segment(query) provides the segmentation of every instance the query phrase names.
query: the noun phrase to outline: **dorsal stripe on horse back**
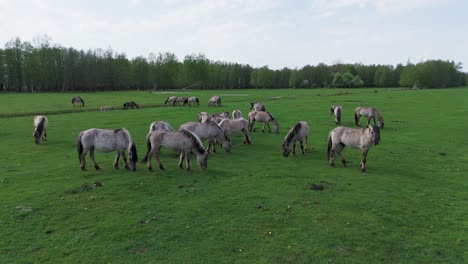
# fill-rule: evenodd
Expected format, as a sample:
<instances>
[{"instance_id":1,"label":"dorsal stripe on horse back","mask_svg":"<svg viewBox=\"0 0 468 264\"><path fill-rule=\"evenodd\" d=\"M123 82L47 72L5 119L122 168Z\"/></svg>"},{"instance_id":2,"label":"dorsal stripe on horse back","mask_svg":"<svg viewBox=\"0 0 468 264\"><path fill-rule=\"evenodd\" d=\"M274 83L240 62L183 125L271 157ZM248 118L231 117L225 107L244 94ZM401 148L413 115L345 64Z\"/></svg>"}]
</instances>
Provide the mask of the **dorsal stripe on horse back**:
<instances>
[{"instance_id":1,"label":"dorsal stripe on horse back","mask_svg":"<svg viewBox=\"0 0 468 264\"><path fill-rule=\"evenodd\" d=\"M301 122L297 122L299 123L296 123L292 130L288 133L286 137L286 141L288 144L293 140L294 136L298 135L299 132L302 127L302 126Z\"/></svg>"},{"instance_id":2,"label":"dorsal stripe on horse back","mask_svg":"<svg viewBox=\"0 0 468 264\"><path fill-rule=\"evenodd\" d=\"M196 150L199 154L203 154L205 153L205 149L204 149L202 144L199 138L196 136L191 132L187 130L183 129L182 128L179 132L181 133L190 139L194 146Z\"/></svg>"},{"instance_id":3,"label":"dorsal stripe on horse back","mask_svg":"<svg viewBox=\"0 0 468 264\"><path fill-rule=\"evenodd\" d=\"M117 132L124 130L121 128L117 128L119 129L114 129L114 133L119 133Z\"/></svg>"}]
</instances>

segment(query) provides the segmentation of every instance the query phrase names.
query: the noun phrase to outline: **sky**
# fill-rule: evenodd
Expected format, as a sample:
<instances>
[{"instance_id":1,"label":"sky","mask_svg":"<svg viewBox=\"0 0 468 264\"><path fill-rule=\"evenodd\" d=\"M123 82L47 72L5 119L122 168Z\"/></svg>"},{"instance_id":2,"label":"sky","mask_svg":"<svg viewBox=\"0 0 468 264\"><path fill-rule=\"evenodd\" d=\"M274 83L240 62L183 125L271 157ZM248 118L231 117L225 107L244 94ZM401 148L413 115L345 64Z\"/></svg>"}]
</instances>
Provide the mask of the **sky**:
<instances>
[{"instance_id":1,"label":"sky","mask_svg":"<svg viewBox=\"0 0 468 264\"><path fill-rule=\"evenodd\" d=\"M186 0L84 0L80 1L58 0L0 0L0 46L16 37L33 43L40 36L48 35L54 43L78 49L112 48L115 52L124 53L130 58L141 56L147 57L150 53L173 52L181 61L186 55L203 52L210 60L242 63L258 67L266 65L273 69L301 67L308 64L313 65L321 63L405 64L409 61L415 63L431 59L453 60L462 63L464 70L468 70L468 0L288 0Z\"/></svg>"}]
</instances>

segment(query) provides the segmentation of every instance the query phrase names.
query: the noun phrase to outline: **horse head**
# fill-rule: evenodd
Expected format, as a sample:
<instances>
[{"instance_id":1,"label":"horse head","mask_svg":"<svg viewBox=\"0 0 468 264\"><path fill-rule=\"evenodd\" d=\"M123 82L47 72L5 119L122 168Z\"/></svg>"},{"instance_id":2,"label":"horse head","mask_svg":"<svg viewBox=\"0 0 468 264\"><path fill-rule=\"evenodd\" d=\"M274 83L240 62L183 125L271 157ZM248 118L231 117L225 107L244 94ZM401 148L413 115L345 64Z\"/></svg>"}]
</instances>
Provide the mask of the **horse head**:
<instances>
[{"instance_id":1,"label":"horse head","mask_svg":"<svg viewBox=\"0 0 468 264\"><path fill-rule=\"evenodd\" d=\"M289 145L286 140L284 140L281 146L283 150L283 155L284 157L288 157L291 151L290 147L289 146Z\"/></svg>"},{"instance_id":2,"label":"horse head","mask_svg":"<svg viewBox=\"0 0 468 264\"><path fill-rule=\"evenodd\" d=\"M380 127L375 125L369 125L368 127L370 130L371 136L373 140L374 145L378 145L380 142Z\"/></svg>"}]
</instances>

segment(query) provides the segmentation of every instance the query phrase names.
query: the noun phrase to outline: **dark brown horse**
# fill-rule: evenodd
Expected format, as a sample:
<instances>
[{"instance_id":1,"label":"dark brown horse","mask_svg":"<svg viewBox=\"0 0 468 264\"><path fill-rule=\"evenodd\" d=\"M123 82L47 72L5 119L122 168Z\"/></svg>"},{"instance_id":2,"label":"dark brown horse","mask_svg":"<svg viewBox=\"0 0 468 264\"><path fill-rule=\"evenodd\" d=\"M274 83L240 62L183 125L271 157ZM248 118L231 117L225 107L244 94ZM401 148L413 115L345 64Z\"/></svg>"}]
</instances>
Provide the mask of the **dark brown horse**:
<instances>
[{"instance_id":1,"label":"dark brown horse","mask_svg":"<svg viewBox=\"0 0 468 264\"><path fill-rule=\"evenodd\" d=\"M125 102L123 105L124 109L129 109L129 108L133 109L134 107L139 108L139 105L137 104L133 101L128 101L130 102Z\"/></svg>"}]
</instances>

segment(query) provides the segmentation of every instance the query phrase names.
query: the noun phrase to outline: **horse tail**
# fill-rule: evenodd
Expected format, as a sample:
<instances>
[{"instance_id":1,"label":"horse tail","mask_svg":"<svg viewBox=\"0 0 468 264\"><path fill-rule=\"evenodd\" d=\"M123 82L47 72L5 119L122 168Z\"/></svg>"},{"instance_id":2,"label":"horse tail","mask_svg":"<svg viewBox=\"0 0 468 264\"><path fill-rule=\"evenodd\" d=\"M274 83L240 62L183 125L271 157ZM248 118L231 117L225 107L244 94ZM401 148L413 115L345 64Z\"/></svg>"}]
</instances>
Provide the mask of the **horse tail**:
<instances>
[{"instance_id":1,"label":"horse tail","mask_svg":"<svg viewBox=\"0 0 468 264\"><path fill-rule=\"evenodd\" d=\"M84 132L83 130L79 135L77 139L77 146L78 158L80 162L81 160L81 156L83 152L84 148L82 143L82 139Z\"/></svg>"},{"instance_id":2,"label":"horse tail","mask_svg":"<svg viewBox=\"0 0 468 264\"><path fill-rule=\"evenodd\" d=\"M355 111L355 113L354 117L356 126L359 126L359 116L358 111Z\"/></svg>"},{"instance_id":3,"label":"horse tail","mask_svg":"<svg viewBox=\"0 0 468 264\"><path fill-rule=\"evenodd\" d=\"M332 134L330 131L328 138L328 145L327 154L327 158L329 158L331 149L332 147L332 143L331 134Z\"/></svg>"},{"instance_id":4,"label":"horse tail","mask_svg":"<svg viewBox=\"0 0 468 264\"><path fill-rule=\"evenodd\" d=\"M132 154L132 158L131 160L132 162L136 162L138 161L138 157L136 147L134 142L132 142L130 149L130 153Z\"/></svg>"},{"instance_id":5,"label":"horse tail","mask_svg":"<svg viewBox=\"0 0 468 264\"><path fill-rule=\"evenodd\" d=\"M338 123L339 124L341 124L341 120L342 110L343 109L339 108L337 110L337 117L336 115Z\"/></svg>"},{"instance_id":6,"label":"horse tail","mask_svg":"<svg viewBox=\"0 0 468 264\"><path fill-rule=\"evenodd\" d=\"M85 101L80 97L82 104L82 106L85 106Z\"/></svg>"},{"instance_id":7,"label":"horse tail","mask_svg":"<svg viewBox=\"0 0 468 264\"><path fill-rule=\"evenodd\" d=\"M148 133L147 137L146 138L147 151L145 157L140 161L143 163L148 161L149 154L151 150L151 143L150 139L151 133Z\"/></svg>"}]
</instances>

